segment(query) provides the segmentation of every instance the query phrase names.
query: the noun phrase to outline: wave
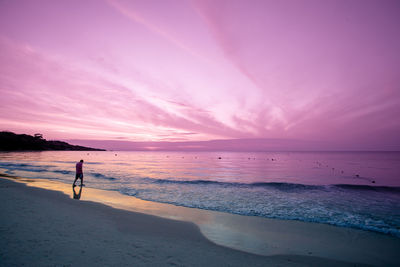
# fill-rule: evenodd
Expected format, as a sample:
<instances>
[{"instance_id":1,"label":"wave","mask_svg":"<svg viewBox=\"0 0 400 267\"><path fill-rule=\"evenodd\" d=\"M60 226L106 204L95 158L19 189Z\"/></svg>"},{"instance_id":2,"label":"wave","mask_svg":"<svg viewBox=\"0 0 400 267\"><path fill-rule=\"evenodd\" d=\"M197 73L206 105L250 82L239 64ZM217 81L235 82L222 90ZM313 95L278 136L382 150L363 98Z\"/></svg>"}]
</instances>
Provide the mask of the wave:
<instances>
[{"instance_id":1,"label":"wave","mask_svg":"<svg viewBox=\"0 0 400 267\"><path fill-rule=\"evenodd\" d=\"M351 184L343 184L321 185L298 184L296 183L274 182L241 183L229 182L222 182L210 180L180 180L164 179L146 178L142 178L142 180L148 182L156 184L171 184L194 185L210 185L228 187L233 187L260 188L258 187L273 188L278 190L287 191L291 191L295 190L299 191L308 190L328 190L333 188L345 190L366 190L382 192L389 192L400 193L400 187L380 186L361 185Z\"/></svg>"},{"instance_id":2,"label":"wave","mask_svg":"<svg viewBox=\"0 0 400 267\"><path fill-rule=\"evenodd\" d=\"M122 188L118 191L123 194L135 197L143 200L169 204L177 206L222 212L247 216L253 216L274 219L291 220L327 224L343 227L353 228L387 234L398 237L400 237L400 229L394 225L397 223L388 223L380 218L359 218L365 216L358 214L354 214L350 220L346 211L342 212L335 212L335 216L324 216L332 213L329 207L323 207L326 208L325 215L323 210L320 209L316 212L312 212L314 207L312 204L307 208L312 213L305 214L303 211L299 213L299 209L304 209L298 205L295 205L284 213L278 212L276 210L268 211L258 208L252 205L246 206L246 203L242 203L238 206L232 205L217 205L212 201L191 201L192 198L180 198L172 197L168 199L162 197L160 198L158 194L149 194L149 189L126 188ZM203 193L207 195L208 190L206 189Z\"/></svg>"},{"instance_id":3,"label":"wave","mask_svg":"<svg viewBox=\"0 0 400 267\"><path fill-rule=\"evenodd\" d=\"M110 180L115 180L116 178L104 175L100 173L88 173L91 175L95 177L96 178Z\"/></svg>"},{"instance_id":4,"label":"wave","mask_svg":"<svg viewBox=\"0 0 400 267\"><path fill-rule=\"evenodd\" d=\"M111 163L114 165L129 166L133 165L129 163L117 162L119 163Z\"/></svg>"},{"instance_id":5,"label":"wave","mask_svg":"<svg viewBox=\"0 0 400 267\"><path fill-rule=\"evenodd\" d=\"M326 186L313 185L299 184L295 183L275 182L269 182L265 183L259 182L261 183L253 183L249 184L250 186L259 187L270 187L275 188L281 190L321 190L326 188Z\"/></svg>"},{"instance_id":6,"label":"wave","mask_svg":"<svg viewBox=\"0 0 400 267\"><path fill-rule=\"evenodd\" d=\"M14 174L13 170L14 171L19 171L30 172L39 173L37 172L43 173L47 172L48 173L54 173L66 175L74 175L75 171L52 169L53 168L57 166L49 165L40 165L40 166L24 163L16 163L4 162L0 162L0 168L4 168L6 173L10 174ZM87 175L91 175L95 178L109 180L114 180L117 178L107 176L100 173L87 173ZM99 164L98 162L94 162L90 164Z\"/></svg>"},{"instance_id":7,"label":"wave","mask_svg":"<svg viewBox=\"0 0 400 267\"><path fill-rule=\"evenodd\" d=\"M51 171L51 172L63 174L68 175L72 175L74 172L66 170L55 170Z\"/></svg>"},{"instance_id":8,"label":"wave","mask_svg":"<svg viewBox=\"0 0 400 267\"><path fill-rule=\"evenodd\" d=\"M339 190L366 191L396 193L400 193L400 187L369 185L345 184L316 185L280 182L261 182L251 183L229 182L225 182L210 180L183 180L167 179L145 178L138 178L146 183L157 184L175 184L188 185L211 186L231 187L250 188L270 188L282 191L291 192L295 192L311 190L330 190L334 189ZM49 172L67 175L73 175L74 171L51 169L57 166L51 165L36 165L24 163L0 162L0 168L6 168L7 172L18 171L32 172L36 173ZM99 173L87 173L97 179L116 180L116 178ZM99 162L92 162L91 164L99 164Z\"/></svg>"},{"instance_id":9,"label":"wave","mask_svg":"<svg viewBox=\"0 0 400 267\"><path fill-rule=\"evenodd\" d=\"M36 168L42 167L47 168L52 167L56 167L53 165L35 165L23 163L18 163L4 162L0 162L0 167L31 167L38 167Z\"/></svg>"},{"instance_id":10,"label":"wave","mask_svg":"<svg viewBox=\"0 0 400 267\"><path fill-rule=\"evenodd\" d=\"M19 164L11 163L7 163L1 162L0 164L0 168L5 168L9 171L18 171L37 172L44 172L48 171L47 167L52 167L54 166L48 165L39 166L21 163Z\"/></svg>"},{"instance_id":11,"label":"wave","mask_svg":"<svg viewBox=\"0 0 400 267\"><path fill-rule=\"evenodd\" d=\"M163 179L145 178L141 179L150 183L161 184L176 184L199 185L211 185L227 187L255 188L262 187L267 187L285 191L292 190L310 190L319 189L321 190L327 187L326 186L312 185L301 184L280 182L268 182L246 183L223 182L208 180L177 180Z\"/></svg>"},{"instance_id":12,"label":"wave","mask_svg":"<svg viewBox=\"0 0 400 267\"><path fill-rule=\"evenodd\" d=\"M333 186L348 190L355 190L372 191L385 192L389 192L400 193L400 187L382 186L375 186L363 185L345 184L337 184Z\"/></svg>"}]
</instances>

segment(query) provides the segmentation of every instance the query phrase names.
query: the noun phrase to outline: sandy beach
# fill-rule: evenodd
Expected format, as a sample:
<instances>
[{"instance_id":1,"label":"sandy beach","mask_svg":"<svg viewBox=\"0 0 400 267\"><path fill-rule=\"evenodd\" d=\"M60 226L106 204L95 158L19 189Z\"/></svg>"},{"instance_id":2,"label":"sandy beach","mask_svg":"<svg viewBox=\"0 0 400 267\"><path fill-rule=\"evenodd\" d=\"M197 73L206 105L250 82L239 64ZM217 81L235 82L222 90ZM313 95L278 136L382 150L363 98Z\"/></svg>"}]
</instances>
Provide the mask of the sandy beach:
<instances>
[{"instance_id":1,"label":"sandy beach","mask_svg":"<svg viewBox=\"0 0 400 267\"><path fill-rule=\"evenodd\" d=\"M215 244L205 237L195 223L173 220L150 215L170 208L165 214L177 218L181 211L169 205L152 207L150 202L137 207L141 212L136 212L110 207L119 205L109 202L99 190L84 188L80 200L73 199L72 188L66 184L64 189L69 188L70 195L65 194L53 183L47 181L47 190L43 183L40 188L25 185L31 181L21 179L17 182L3 177L0 181L1 198L0 243L0 266L54 266L122 266L248 266L360 266L369 264L387 266L400 264L395 252L400 248L400 242L397 238L361 231L357 232L343 228L333 227L346 235L349 240L341 240L343 236L336 236L346 251L352 247L349 252L355 258L339 255L334 239L332 243L333 248L329 249L330 240L324 240L327 238L325 225L303 223L300 231L306 234L309 230L321 232L312 234L313 238L320 236L318 243L322 250L327 250L327 257L320 257L317 250L302 256L294 247L293 254L287 253L265 256L245 252ZM303 241L306 247L310 237L294 234L293 229L286 228L286 234L277 232L270 234L272 240L278 240L277 246L287 243L290 238L295 246ZM209 212L190 209L191 214L186 214L198 221L205 217L200 212ZM276 220L265 220L274 229L283 224ZM103 199L104 204L86 200L82 196ZM328 230L328 238L335 239L335 232ZM239 220L235 222L240 224L245 228L244 223ZM366 251L372 248L378 251ZM41 184L36 182L36 186ZM254 223L249 221L249 225Z\"/></svg>"},{"instance_id":2,"label":"sandy beach","mask_svg":"<svg viewBox=\"0 0 400 267\"><path fill-rule=\"evenodd\" d=\"M252 0L74 0L0 0L0 267L27 266L199 266L203 267L302 266L367 266L400 267L400 122L396 118L400 112L400 33L400 0Z\"/></svg>"}]
</instances>

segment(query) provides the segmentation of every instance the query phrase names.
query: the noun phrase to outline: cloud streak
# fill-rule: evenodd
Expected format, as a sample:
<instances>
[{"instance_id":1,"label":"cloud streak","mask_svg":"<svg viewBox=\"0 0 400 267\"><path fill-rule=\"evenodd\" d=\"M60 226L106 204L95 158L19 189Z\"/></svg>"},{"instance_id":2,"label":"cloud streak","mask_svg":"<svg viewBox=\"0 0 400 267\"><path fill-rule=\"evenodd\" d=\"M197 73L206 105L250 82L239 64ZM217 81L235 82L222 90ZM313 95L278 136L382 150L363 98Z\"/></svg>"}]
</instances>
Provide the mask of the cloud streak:
<instances>
[{"instance_id":1,"label":"cloud streak","mask_svg":"<svg viewBox=\"0 0 400 267\"><path fill-rule=\"evenodd\" d=\"M239 137L246 134L215 120L208 112L183 104L171 103L162 99L155 101L146 99L135 93L134 88L128 88L99 77L95 74L76 69L65 63L55 62L36 52L26 50L23 46L12 43L4 39L0 42L2 66L1 71L6 78L1 80L1 112L8 115L2 121L3 125L20 123L25 127L29 126L31 130L39 131L43 127L51 127L54 131L58 131L73 135L108 136L122 135L134 139L155 139L169 128L173 131L172 136L185 136L188 131L198 133L194 135L208 134L212 136L224 136ZM45 70L46 79L43 78L41 69ZM169 104L169 113L163 104Z\"/></svg>"},{"instance_id":2,"label":"cloud streak","mask_svg":"<svg viewBox=\"0 0 400 267\"><path fill-rule=\"evenodd\" d=\"M399 145L400 125L396 117L400 112L400 55L397 51L400 46L398 31L400 6L395 2L357 1L262 1L203 1L181 2L172 0L164 1L130 1L116 0L73 2L69 1L42 1L43 9L27 1L2 2L0 8L0 127L4 130L29 133L42 132L50 139L89 139L139 141L200 141L217 139L308 140L307 144L325 142L345 148L379 147L384 150Z\"/></svg>"}]
</instances>

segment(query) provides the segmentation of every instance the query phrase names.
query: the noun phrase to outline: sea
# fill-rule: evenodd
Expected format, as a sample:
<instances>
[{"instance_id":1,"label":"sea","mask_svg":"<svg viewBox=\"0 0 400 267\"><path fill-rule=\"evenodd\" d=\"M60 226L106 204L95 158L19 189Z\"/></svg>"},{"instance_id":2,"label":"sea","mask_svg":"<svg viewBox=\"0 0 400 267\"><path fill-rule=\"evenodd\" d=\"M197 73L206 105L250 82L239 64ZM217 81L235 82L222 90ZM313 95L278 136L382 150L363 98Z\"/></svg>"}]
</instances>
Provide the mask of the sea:
<instances>
[{"instance_id":1,"label":"sea","mask_svg":"<svg viewBox=\"0 0 400 267\"><path fill-rule=\"evenodd\" d=\"M116 191L122 194L145 200L187 207L242 215L320 223L377 232L400 237L400 152L211 152L93 151L48 151L44 152L0 152L0 173L34 179L47 179L72 184L75 176L75 162L84 159L84 182L87 187Z\"/></svg>"}]
</instances>

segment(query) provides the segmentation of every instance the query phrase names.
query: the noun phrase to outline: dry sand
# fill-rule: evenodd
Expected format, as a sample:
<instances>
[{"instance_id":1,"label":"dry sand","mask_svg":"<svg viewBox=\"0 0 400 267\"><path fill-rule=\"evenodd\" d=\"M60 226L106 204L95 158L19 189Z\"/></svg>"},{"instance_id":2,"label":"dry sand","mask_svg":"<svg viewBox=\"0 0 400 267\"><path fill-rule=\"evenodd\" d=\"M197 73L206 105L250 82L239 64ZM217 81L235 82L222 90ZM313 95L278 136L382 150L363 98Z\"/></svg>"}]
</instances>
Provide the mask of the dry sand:
<instances>
[{"instance_id":1,"label":"dry sand","mask_svg":"<svg viewBox=\"0 0 400 267\"><path fill-rule=\"evenodd\" d=\"M359 264L312 256L290 255L260 256L217 245L205 238L200 231L198 226L193 223L167 219L141 213L128 211L89 201L81 201L73 199L60 192L32 187L6 179L0 179L0 196L1 200L0 227L0 266L125 266L286 266L362 266ZM372 264L385 266L396 265L399 261L395 259L382 260L378 259ZM394 242L388 244L390 249L400 248L398 239L388 238Z\"/></svg>"}]
</instances>

